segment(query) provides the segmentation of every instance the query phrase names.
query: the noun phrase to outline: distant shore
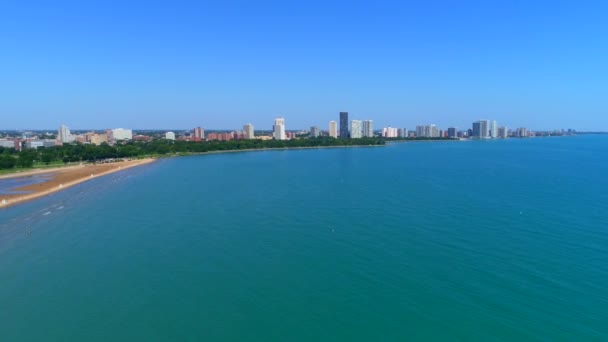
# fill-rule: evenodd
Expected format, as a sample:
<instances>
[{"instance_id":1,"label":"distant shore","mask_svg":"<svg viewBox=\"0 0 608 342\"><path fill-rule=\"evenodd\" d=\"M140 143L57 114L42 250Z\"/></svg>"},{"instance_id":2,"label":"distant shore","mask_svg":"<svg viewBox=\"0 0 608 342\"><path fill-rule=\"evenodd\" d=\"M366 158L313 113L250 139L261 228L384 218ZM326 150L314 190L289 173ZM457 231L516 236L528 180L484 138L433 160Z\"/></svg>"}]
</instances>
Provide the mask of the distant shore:
<instances>
[{"instance_id":1,"label":"distant shore","mask_svg":"<svg viewBox=\"0 0 608 342\"><path fill-rule=\"evenodd\" d=\"M13 189L10 191L25 192L27 193L9 194L0 194L0 208L4 208L29 201L35 199L60 191L89 180L130 168L147 164L157 160L152 158L144 159L120 161L110 163L94 164L86 164L48 169L38 169L0 176L0 179L17 178L21 178L44 174L50 175L50 179L46 181Z\"/></svg>"}]
</instances>

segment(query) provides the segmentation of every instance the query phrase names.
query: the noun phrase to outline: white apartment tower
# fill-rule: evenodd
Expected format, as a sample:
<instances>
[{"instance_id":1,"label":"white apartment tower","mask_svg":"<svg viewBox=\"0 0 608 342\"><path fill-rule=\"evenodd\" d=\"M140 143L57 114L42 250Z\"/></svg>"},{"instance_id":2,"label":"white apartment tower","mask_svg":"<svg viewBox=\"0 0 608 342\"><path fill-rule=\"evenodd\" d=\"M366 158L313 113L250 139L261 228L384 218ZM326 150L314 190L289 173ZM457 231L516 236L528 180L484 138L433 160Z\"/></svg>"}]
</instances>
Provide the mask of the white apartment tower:
<instances>
[{"instance_id":1,"label":"white apartment tower","mask_svg":"<svg viewBox=\"0 0 608 342\"><path fill-rule=\"evenodd\" d=\"M59 129L58 130L58 140L62 143L67 143L71 142L75 140L75 138L71 133L69 129L66 125L61 125Z\"/></svg>"},{"instance_id":2,"label":"white apartment tower","mask_svg":"<svg viewBox=\"0 0 608 342\"><path fill-rule=\"evenodd\" d=\"M503 139L508 137L508 128L506 127L499 127L498 130L498 138L502 138Z\"/></svg>"},{"instance_id":3,"label":"white apartment tower","mask_svg":"<svg viewBox=\"0 0 608 342\"><path fill-rule=\"evenodd\" d=\"M354 139L363 137L362 125L362 121L360 120L352 120L351 123L351 128L350 137Z\"/></svg>"},{"instance_id":4,"label":"white apartment tower","mask_svg":"<svg viewBox=\"0 0 608 342\"><path fill-rule=\"evenodd\" d=\"M253 139L255 138L254 131L254 126L250 123L243 125L243 127L244 135L245 139Z\"/></svg>"},{"instance_id":5,"label":"white apartment tower","mask_svg":"<svg viewBox=\"0 0 608 342\"><path fill-rule=\"evenodd\" d=\"M494 120L490 122L489 133L490 137L493 138L498 138L498 131L497 122Z\"/></svg>"},{"instance_id":6,"label":"white apartment tower","mask_svg":"<svg viewBox=\"0 0 608 342\"><path fill-rule=\"evenodd\" d=\"M275 119L273 129L273 136L275 140L286 140L285 127L285 122L284 118L280 117Z\"/></svg>"}]
</instances>

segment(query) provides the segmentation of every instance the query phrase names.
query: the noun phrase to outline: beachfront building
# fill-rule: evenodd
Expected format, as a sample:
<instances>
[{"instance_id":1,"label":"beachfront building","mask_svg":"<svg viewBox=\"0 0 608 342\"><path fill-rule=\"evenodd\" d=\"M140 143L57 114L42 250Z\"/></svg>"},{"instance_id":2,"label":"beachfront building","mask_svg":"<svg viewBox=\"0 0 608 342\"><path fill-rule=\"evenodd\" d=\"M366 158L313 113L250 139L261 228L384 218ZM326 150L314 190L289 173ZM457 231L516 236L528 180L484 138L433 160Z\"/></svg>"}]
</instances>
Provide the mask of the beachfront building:
<instances>
[{"instance_id":1,"label":"beachfront building","mask_svg":"<svg viewBox=\"0 0 608 342\"><path fill-rule=\"evenodd\" d=\"M371 120L364 120L362 123L362 133L363 137L372 137L374 136L373 121Z\"/></svg>"},{"instance_id":2,"label":"beachfront building","mask_svg":"<svg viewBox=\"0 0 608 342\"><path fill-rule=\"evenodd\" d=\"M350 138L356 139L364 137L363 136L362 125L362 121L360 120L352 120L351 123Z\"/></svg>"},{"instance_id":3,"label":"beachfront building","mask_svg":"<svg viewBox=\"0 0 608 342\"><path fill-rule=\"evenodd\" d=\"M340 138L344 139L349 138L349 129L348 116L348 112L340 112L340 121L339 134Z\"/></svg>"},{"instance_id":4,"label":"beachfront building","mask_svg":"<svg viewBox=\"0 0 608 342\"><path fill-rule=\"evenodd\" d=\"M175 138L175 133L173 132L166 132L165 135L165 139L170 140L175 140L176 136Z\"/></svg>"},{"instance_id":5,"label":"beachfront building","mask_svg":"<svg viewBox=\"0 0 608 342\"><path fill-rule=\"evenodd\" d=\"M314 138L316 138L320 136L320 128L317 126L312 126L310 130L310 136Z\"/></svg>"},{"instance_id":6,"label":"beachfront building","mask_svg":"<svg viewBox=\"0 0 608 342\"><path fill-rule=\"evenodd\" d=\"M285 125L285 119L282 117L275 119L273 129L273 136L275 140L286 140Z\"/></svg>"},{"instance_id":7,"label":"beachfront building","mask_svg":"<svg viewBox=\"0 0 608 342\"><path fill-rule=\"evenodd\" d=\"M250 123L243 125L244 137L244 139L255 139L254 130L254 126Z\"/></svg>"},{"instance_id":8,"label":"beachfront building","mask_svg":"<svg viewBox=\"0 0 608 342\"><path fill-rule=\"evenodd\" d=\"M329 136L335 138L339 137L338 136L337 125L336 121L330 121L329 124Z\"/></svg>"},{"instance_id":9,"label":"beachfront building","mask_svg":"<svg viewBox=\"0 0 608 342\"><path fill-rule=\"evenodd\" d=\"M397 136L401 138L407 138L408 136L408 130L405 128L399 128L397 132Z\"/></svg>"}]
</instances>

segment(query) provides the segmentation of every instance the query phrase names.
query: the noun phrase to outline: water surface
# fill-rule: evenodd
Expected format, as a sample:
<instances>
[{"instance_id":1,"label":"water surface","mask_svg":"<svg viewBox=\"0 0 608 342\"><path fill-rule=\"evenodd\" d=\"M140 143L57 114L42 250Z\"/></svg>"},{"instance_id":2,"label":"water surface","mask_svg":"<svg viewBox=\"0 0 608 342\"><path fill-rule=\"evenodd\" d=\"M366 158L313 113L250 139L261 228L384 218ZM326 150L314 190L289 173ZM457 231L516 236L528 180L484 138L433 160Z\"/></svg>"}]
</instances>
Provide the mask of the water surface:
<instances>
[{"instance_id":1,"label":"water surface","mask_svg":"<svg viewBox=\"0 0 608 342\"><path fill-rule=\"evenodd\" d=\"M488 340L608 340L608 179L608 136L574 137L499 141L410 143L384 147L239 153L173 158L95 179L43 199L0 211L0 329L3 341L121 341L146 340L263 341Z\"/></svg>"}]
</instances>

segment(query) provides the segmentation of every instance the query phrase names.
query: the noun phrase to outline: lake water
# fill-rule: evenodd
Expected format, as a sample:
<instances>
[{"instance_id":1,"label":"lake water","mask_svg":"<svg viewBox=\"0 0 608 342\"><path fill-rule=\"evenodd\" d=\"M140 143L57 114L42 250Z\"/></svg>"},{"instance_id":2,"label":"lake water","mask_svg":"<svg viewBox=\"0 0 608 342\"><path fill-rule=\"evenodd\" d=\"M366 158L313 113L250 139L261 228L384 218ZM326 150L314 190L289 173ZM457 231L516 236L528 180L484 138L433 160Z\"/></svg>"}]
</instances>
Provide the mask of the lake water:
<instances>
[{"instance_id":1,"label":"lake water","mask_svg":"<svg viewBox=\"0 0 608 342\"><path fill-rule=\"evenodd\" d=\"M381 147L232 153L167 159L93 180L45 198L0 211L0 341L292 341L513 340L608 340L608 136L573 137L494 141L404 143Z\"/></svg>"}]
</instances>

